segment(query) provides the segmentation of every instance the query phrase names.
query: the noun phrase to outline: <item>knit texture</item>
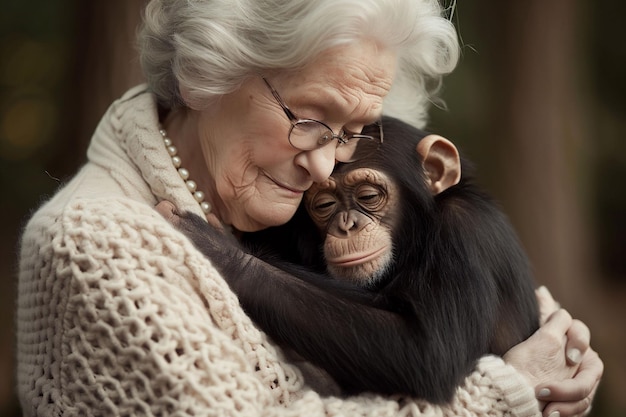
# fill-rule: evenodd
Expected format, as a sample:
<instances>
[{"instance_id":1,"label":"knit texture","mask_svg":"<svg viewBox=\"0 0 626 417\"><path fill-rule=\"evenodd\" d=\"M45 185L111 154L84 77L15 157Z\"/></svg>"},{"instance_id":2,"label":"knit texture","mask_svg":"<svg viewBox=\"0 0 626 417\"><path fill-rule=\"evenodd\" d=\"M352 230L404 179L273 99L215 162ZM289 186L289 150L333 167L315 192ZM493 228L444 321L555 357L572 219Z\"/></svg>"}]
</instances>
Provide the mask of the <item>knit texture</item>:
<instances>
[{"instance_id":1,"label":"knit texture","mask_svg":"<svg viewBox=\"0 0 626 417\"><path fill-rule=\"evenodd\" d=\"M17 375L19 396L25 416L433 416L540 416L533 391L516 371L497 357L484 357L448 406L435 406L411 399L363 395L346 399L322 397L309 388L301 373L247 316L221 276L182 234L155 212L154 204L166 198L182 209L203 214L172 165L159 133L154 97L139 85L111 106L97 128L88 152L89 162L57 194L34 214L23 233L21 244L17 316Z\"/></svg>"}]
</instances>

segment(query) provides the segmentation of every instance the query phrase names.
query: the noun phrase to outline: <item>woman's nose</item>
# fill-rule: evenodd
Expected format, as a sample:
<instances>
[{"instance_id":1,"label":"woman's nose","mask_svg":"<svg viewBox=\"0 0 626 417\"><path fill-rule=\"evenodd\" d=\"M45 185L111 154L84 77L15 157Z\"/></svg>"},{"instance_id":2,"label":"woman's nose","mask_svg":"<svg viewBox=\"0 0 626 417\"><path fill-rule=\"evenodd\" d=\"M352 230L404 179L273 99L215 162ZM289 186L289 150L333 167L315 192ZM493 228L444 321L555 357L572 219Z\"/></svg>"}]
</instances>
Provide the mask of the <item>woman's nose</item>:
<instances>
[{"instance_id":1,"label":"woman's nose","mask_svg":"<svg viewBox=\"0 0 626 417\"><path fill-rule=\"evenodd\" d=\"M336 142L332 140L332 142L323 147L308 151L303 151L296 155L295 160L296 164L307 170L313 182L319 183L329 178L335 166L335 161Z\"/></svg>"}]
</instances>

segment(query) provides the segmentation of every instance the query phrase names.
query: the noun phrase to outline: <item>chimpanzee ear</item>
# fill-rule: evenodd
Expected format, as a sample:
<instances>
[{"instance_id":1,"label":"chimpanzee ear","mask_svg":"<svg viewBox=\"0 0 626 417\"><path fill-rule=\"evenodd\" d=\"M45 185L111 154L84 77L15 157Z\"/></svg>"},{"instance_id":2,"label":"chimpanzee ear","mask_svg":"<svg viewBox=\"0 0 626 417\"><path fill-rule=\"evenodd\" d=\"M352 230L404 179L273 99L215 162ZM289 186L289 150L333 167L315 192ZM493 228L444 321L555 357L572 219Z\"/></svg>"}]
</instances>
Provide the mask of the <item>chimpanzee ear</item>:
<instances>
[{"instance_id":1,"label":"chimpanzee ear","mask_svg":"<svg viewBox=\"0 0 626 417\"><path fill-rule=\"evenodd\" d=\"M454 144L448 140L438 135L429 135L420 140L416 148L423 160L423 167L426 174L426 181L433 194L437 194L456 184L460 181L461 173L461 168L459 152Z\"/></svg>"}]
</instances>

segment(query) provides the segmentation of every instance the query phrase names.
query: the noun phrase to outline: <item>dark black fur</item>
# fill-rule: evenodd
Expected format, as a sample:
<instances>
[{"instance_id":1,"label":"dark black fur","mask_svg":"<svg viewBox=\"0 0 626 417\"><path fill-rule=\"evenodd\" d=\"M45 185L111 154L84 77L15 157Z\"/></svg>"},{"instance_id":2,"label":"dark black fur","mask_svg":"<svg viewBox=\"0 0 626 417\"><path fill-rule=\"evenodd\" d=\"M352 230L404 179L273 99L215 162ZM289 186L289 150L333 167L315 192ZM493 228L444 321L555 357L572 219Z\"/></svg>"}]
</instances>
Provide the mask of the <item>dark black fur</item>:
<instances>
[{"instance_id":1,"label":"dark black fur","mask_svg":"<svg viewBox=\"0 0 626 417\"><path fill-rule=\"evenodd\" d=\"M223 274L253 320L278 343L293 349L306 359L326 370L348 394L369 391L387 394L407 394L440 404L450 400L456 388L473 368L477 359L488 352L500 355L532 334L538 328L538 310L528 261L509 222L492 200L475 185L464 164L461 183L434 197L428 191L420 169L421 163L414 146L425 134L394 119L384 118L385 141L373 158L336 167L343 170L361 166L377 168L392 176L401 189L402 215L393 239L396 250L395 268L374 291L329 278L325 273L320 253L321 239L301 206L293 220L284 226L244 236L248 252L264 258L266 262L243 251L228 237L218 234L204 221L193 216L184 215L180 226Z\"/></svg>"}]
</instances>

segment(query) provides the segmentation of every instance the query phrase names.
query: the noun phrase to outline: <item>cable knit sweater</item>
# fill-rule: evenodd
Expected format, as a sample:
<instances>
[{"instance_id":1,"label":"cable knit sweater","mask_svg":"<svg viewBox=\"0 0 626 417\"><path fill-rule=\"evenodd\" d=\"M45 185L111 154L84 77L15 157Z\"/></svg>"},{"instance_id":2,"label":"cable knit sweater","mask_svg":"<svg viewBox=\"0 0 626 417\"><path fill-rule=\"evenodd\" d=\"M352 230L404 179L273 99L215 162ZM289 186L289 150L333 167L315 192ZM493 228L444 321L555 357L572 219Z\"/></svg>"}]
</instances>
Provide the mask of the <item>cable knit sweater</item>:
<instances>
[{"instance_id":1,"label":"cable knit sweater","mask_svg":"<svg viewBox=\"0 0 626 417\"><path fill-rule=\"evenodd\" d=\"M19 396L25 416L433 416L530 416L539 414L533 390L514 369L497 357L483 357L448 406L435 406L417 400L366 395L344 399L321 396L309 388L301 373L246 316L222 277L183 235L157 214L153 206L164 198L184 209L203 214L173 166L159 134L155 98L139 85L111 106L97 128L88 151L88 163L56 195L35 213L24 231L21 243L17 321L17 375Z\"/></svg>"}]
</instances>

